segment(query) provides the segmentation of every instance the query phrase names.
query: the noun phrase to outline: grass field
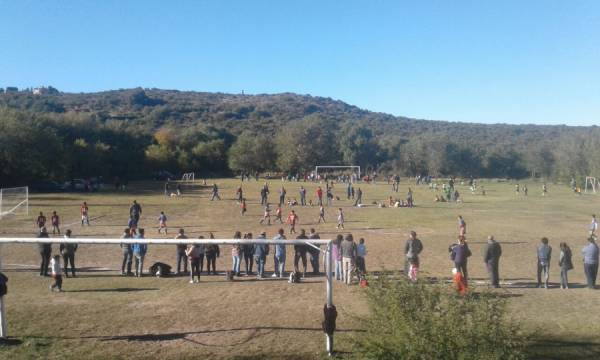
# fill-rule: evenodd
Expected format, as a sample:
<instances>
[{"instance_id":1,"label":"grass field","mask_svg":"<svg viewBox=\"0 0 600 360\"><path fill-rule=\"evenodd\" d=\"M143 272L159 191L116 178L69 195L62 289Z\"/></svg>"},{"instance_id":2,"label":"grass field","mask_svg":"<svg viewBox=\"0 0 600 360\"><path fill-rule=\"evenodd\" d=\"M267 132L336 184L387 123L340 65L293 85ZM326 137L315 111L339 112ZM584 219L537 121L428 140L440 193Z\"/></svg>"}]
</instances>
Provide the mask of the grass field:
<instances>
[{"instance_id":1,"label":"grass field","mask_svg":"<svg viewBox=\"0 0 600 360\"><path fill-rule=\"evenodd\" d=\"M320 325L325 295L324 277L311 277L296 286L280 280L246 278L230 283L222 276L203 276L200 284L187 284L188 278L120 277L121 252L118 246L81 245L75 262L82 270L77 278L65 279L63 293L49 293L50 279L37 277L38 255L36 245L2 245L2 264L10 280L7 299L9 333L15 343L0 348L0 358L165 358L310 359L323 357L324 338ZM592 195L575 196L565 185L550 185L548 196L541 197L541 183L528 182L529 197L515 196L513 183L484 182L487 196L471 195L466 186L457 186L464 199L463 203L433 203L434 193L427 187L410 184L415 194L416 208L354 208L349 200L336 201L325 211L329 223L317 225L318 207L295 207L300 217L300 228L316 227L322 238L335 237L336 207L343 207L346 215L346 232L365 238L368 250L367 267L371 271L400 269L403 264L403 245L409 231L414 229L424 244L421 267L423 276L448 278L452 267L447 250L457 231L457 215L463 215L468 225L467 237L473 252L469 267L471 284L484 287L487 277L481 254L487 235L494 234L504 247L500 268L502 289L496 290L508 299L512 316L536 336L529 351L534 358L600 358L600 292L583 288L584 278L580 250L585 244L590 215L598 211L599 197ZM147 228L147 236L156 236L156 219L162 209L169 216L170 238L180 226L191 236L214 234L218 238L230 238L236 230L257 234L264 229L269 237L274 236L279 225L260 226L259 189L263 182L243 182L249 212L242 217L234 198L239 179L219 179L222 201L209 202L209 187L186 193L180 198L167 198L162 193L162 183L132 184L126 193L78 193L31 195L30 214L58 212L77 237L118 237L127 223L129 203L135 198L143 207L141 226ZM360 288L336 282L333 299L339 311L336 347L343 357L352 357L352 340L362 328L351 315L364 313L366 308ZM536 246L541 236L548 236L555 252L551 267L552 289L535 289ZM560 241L565 241L573 248L575 269L569 273L573 289L559 290L558 245ZM33 236L36 229L32 218L8 218L0 220L0 236ZM175 264L174 246L149 246L146 265L158 261ZM365 204L382 201L392 194L388 184L363 185ZM89 228L79 226L79 203L88 201L91 218L97 218ZM300 185L307 187L309 196L314 199L316 183L285 183L289 197L296 197ZM222 272L231 267L230 248L223 246L216 267ZM281 181L270 181L271 202L275 202ZM334 194L345 199L344 185L335 185ZM409 185L406 180L400 185L400 195L404 196ZM273 263L271 255L267 261L267 270L272 270ZM287 271L293 269L288 251Z\"/></svg>"}]
</instances>

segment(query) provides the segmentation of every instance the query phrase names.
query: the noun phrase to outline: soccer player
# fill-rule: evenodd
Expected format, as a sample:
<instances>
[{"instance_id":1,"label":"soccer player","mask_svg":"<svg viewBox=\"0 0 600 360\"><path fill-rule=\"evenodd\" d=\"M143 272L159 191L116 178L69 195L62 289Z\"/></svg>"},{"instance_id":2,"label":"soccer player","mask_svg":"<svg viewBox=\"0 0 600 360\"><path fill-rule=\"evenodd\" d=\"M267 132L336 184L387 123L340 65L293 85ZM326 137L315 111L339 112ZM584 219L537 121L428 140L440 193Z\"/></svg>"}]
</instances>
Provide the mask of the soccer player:
<instances>
[{"instance_id":1,"label":"soccer player","mask_svg":"<svg viewBox=\"0 0 600 360\"><path fill-rule=\"evenodd\" d=\"M339 208L338 211L338 218L337 229L344 229L344 216L342 208Z\"/></svg>"},{"instance_id":2,"label":"soccer player","mask_svg":"<svg viewBox=\"0 0 600 360\"><path fill-rule=\"evenodd\" d=\"M60 223L60 219L56 212L57 211L53 211L51 218L51 221L53 234L58 233L60 236L60 226L59 228Z\"/></svg>"},{"instance_id":3,"label":"soccer player","mask_svg":"<svg viewBox=\"0 0 600 360\"><path fill-rule=\"evenodd\" d=\"M42 229L44 227L47 220L43 213L43 212L40 211L39 215L36 221L36 223L38 227L38 229Z\"/></svg>"},{"instance_id":4,"label":"soccer player","mask_svg":"<svg viewBox=\"0 0 600 360\"><path fill-rule=\"evenodd\" d=\"M218 187L216 183L213 183L212 188L211 202L212 200L213 202L216 197L218 200L222 200L221 199L219 195L219 192Z\"/></svg>"},{"instance_id":5,"label":"soccer player","mask_svg":"<svg viewBox=\"0 0 600 360\"><path fill-rule=\"evenodd\" d=\"M266 203L266 205L264 209L264 213L263 217L260 221L260 222L258 223L263 224L265 220L269 223L268 224L269 226L271 223L270 218L271 220L270 211L271 211L270 208L269 203Z\"/></svg>"},{"instance_id":6,"label":"soccer player","mask_svg":"<svg viewBox=\"0 0 600 360\"><path fill-rule=\"evenodd\" d=\"M276 216L275 221L279 220L281 225L282 223L283 225L282 216L282 212L281 205L279 205L276 210Z\"/></svg>"},{"instance_id":7,"label":"soccer player","mask_svg":"<svg viewBox=\"0 0 600 360\"><path fill-rule=\"evenodd\" d=\"M168 232L167 222L167 218L163 211L162 210L158 218L159 224L158 231L159 235L164 227L165 233L166 236Z\"/></svg>"},{"instance_id":8,"label":"soccer player","mask_svg":"<svg viewBox=\"0 0 600 360\"><path fill-rule=\"evenodd\" d=\"M325 212L324 207L322 204L319 208L319 218L318 223L320 223L322 219L323 223L327 222L325 220Z\"/></svg>"},{"instance_id":9,"label":"soccer player","mask_svg":"<svg viewBox=\"0 0 600 360\"><path fill-rule=\"evenodd\" d=\"M241 186L237 188L236 194L238 203L241 203L243 200L243 190Z\"/></svg>"},{"instance_id":10,"label":"soccer player","mask_svg":"<svg viewBox=\"0 0 600 360\"><path fill-rule=\"evenodd\" d=\"M244 197L241 202L241 215L243 216L247 211L246 199Z\"/></svg>"},{"instance_id":11,"label":"soccer player","mask_svg":"<svg viewBox=\"0 0 600 360\"><path fill-rule=\"evenodd\" d=\"M80 209L81 217L81 226L85 225L84 224L84 221L88 226L90 225L89 220L89 210L88 206L86 202L83 202Z\"/></svg>"},{"instance_id":12,"label":"soccer player","mask_svg":"<svg viewBox=\"0 0 600 360\"><path fill-rule=\"evenodd\" d=\"M288 216L287 221L287 222L290 226L290 234L295 233L296 233L296 231L295 227L298 222L299 218L297 214L296 214L294 210L292 210Z\"/></svg>"},{"instance_id":13,"label":"soccer player","mask_svg":"<svg viewBox=\"0 0 600 360\"><path fill-rule=\"evenodd\" d=\"M316 191L318 205L320 206L323 205L322 199L323 193L323 192L321 188L322 187L318 187Z\"/></svg>"}]
</instances>

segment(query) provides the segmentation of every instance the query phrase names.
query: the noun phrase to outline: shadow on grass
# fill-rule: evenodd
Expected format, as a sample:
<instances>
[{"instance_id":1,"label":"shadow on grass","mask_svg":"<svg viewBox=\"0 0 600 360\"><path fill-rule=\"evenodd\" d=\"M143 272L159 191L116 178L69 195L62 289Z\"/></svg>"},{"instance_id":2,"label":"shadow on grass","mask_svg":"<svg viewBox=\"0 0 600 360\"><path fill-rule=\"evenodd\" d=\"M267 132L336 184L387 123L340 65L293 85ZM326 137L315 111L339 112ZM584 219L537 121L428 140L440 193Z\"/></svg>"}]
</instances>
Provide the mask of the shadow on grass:
<instances>
[{"instance_id":1,"label":"shadow on grass","mask_svg":"<svg viewBox=\"0 0 600 360\"><path fill-rule=\"evenodd\" d=\"M600 342L586 341L550 338L537 339L533 339L531 345L525 350L529 359L568 360L573 360L596 359L600 358Z\"/></svg>"},{"instance_id":2,"label":"shadow on grass","mask_svg":"<svg viewBox=\"0 0 600 360\"><path fill-rule=\"evenodd\" d=\"M13 338L6 338L4 339L0 339L0 347L9 346L17 346L22 344L23 342L22 340Z\"/></svg>"},{"instance_id":3,"label":"shadow on grass","mask_svg":"<svg viewBox=\"0 0 600 360\"><path fill-rule=\"evenodd\" d=\"M105 289L88 289L68 290L64 290L64 292L74 293L89 292L131 292L152 291L157 291L160 289L156 288L109 288Z\"/></svg>"}]
</instances>

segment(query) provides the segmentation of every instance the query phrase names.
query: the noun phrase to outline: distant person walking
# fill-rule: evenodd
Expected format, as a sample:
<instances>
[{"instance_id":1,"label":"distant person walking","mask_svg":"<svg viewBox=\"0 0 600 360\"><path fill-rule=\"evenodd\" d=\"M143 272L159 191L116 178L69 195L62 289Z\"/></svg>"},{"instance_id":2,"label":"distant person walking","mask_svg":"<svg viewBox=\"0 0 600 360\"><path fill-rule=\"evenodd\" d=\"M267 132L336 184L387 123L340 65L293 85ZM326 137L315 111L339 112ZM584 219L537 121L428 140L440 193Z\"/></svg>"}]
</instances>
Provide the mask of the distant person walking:
<instances>
[{"instance_id":1,"label":"distant person walking","mask_svg":"<svg viewBox=\"0 0 600 360\"><path fill-rule=\"evenodd\" d=\"M548 289L549 272L552 250L551 246L548 245L549 241L546 237L541 238L541 244L537 248L537 286L539 289L542 285L542 275L543 273L544 288Z\"/></svg>"},{"instance_id":2,"label":"distant person walking","mask_svg":"<svg viewBox=\"0 0 600 360\"><path fill-rule=\"evenodd\" d=\"M166 236L168 234L167 219L166 215L165 214L162 210L158 218L159 224L158 229L158 233L161 234L162 230L163 228Z\"/></svg>"},{"instance_id":3,"label":"distant person walking","mask_svg":"<svg viewBox=\"0 0 600 360\"><path fill-rule=\"evenodd\" d=\"M423 245L421 241L417 238L417 234L415 231L411 231L408 239L405 244L404 252L405 256L404 273L407 277L409 277L412 281L416 281L418 272L420 265L419 255L423 249Z\"/></svg>"},{"instance_id":4,"label":"distant person walking","mask_svg":"<svg viewBox=\"0 0 600 360\"><path fill-rule=\"evenodd\" d=\"M598 246L595 241L595 238L590 236L588 239L588 243L582 250L583 259L584 265L584 271L586 276L587 282L587 287L591 289L595 289L598 270L599 252Z\"/></svg>"},{"instance_id":5,"label":"distant person walking","mask_svg":"<svg viewBox=\"0 0 600 360\"><path fill-rule=\"evenodd\" d=\"M318 223L320 224L322 220L323 223L327 222L325 220L325 210L323 205L320 205L319 210L319 216Z\"/></svg>"},{"instance_id":6,"label":"distant person walking","mask_svg":"<svg viewBox=\"0 0 600 360\"><path fill-rule=\"evenodd\" d=\"M302 186L300 186L299 194L300 196L300 202L301 206L306 206L306 189Z\"/></svg>"},{"instance_id":7,"label":"distant person walking","mask_svg":"<svg viewBox=\"0 0 600 360\"><path fill-rule=\"evenodd\" d=\"M589 228L589 235L591 236L595 236L598 229L598 224L595 213L594 215L593 213L592 218Z\"/></svg>"},{"instance_id":8,"label":"distant person walking","mask_svg":"<svg viewBox=\"0 0 600 360\"><path fill-rule=\"evenodd\" d=\"M458 224L459 232L459 236L466 236L466 227L467 225L465 221L461 215L459 215L458 218Z\"/></svg>"},{"instance_id":9,"label":"distant person walking","mask_svg":"<svg viewBox=\"0 0 600 360\"><path fill-rule=\"evenodd\" d=\"M77 251L78 245L75 243L61 243L59 249L60 252L63 258L64 272L65 276L68 277L68 265L71 264L71 272L73 277L76 277L74 260L75 262L75 252ZM64 236L64 239L71 239L72 231L68 228Z\"/></svg>"},{"instance_id":10,"label":"distant person walking","mask_svg":"<svg viewBox=\"0 0 600 360\"><path fill-rule=\"evenodd\" d=\"M140 217L142 213L142 209L140 204L138 204L136 200L133 200L133 202L129 209L130 217L134 222L136 226L138 225Z\"/></svg>"},{"instance_id":11,"label":"distant person walking","mask_svg":"<svg viewBox=\"0 0 600 360\"><path fill-rule=\"evenodd\" d=\"M560 242L560 255L558 264L560 268L561 272L561 289L569 289L568 282L568 271L573 269L572 258L572 253L570 247L564 242Z\"/></svg>"},{"instance_id":12,"label":"distant person walking","mask_svg":"<svg viewBox=\"0 0 600 360\"><path fill-rule=\"evenodd\" d=\"M335 228L344 230L344 214L342 208L339 208L338 211L337 227Z\"/></svg>"},{"instance_id":13,"label":"distant person walking","mask_svg":"<svg viewBox=\"0 0 600 360\"><path fill-rule=\"evenodd\" d=\"M61 234L60 229L60 220L59 216L56 211L53 211L51 218L52 230L53 234L57 234L56 233L59 235Z\"/></svg>"},{"instance_id":14,"label":"distant person walking","mask_svg":"<svg viewBox=\"0 0 600 360\"><path fill-rule=\"evenodd\" d=\"M221 200L219 193L219 191L218 187L216 183L213 183L212 188L211 198L210 201L214 201L215 198L219 200Z\"/></svg>"},{"instance_id":15,"label":"distant person walking","mask_svg":"<svg viewBox=\"0 0 600 360\"><path fill-rule=\"evenodd\" d=\"M296 214L294 210L292 210L288 216L287 221L287 222L290 226L290 234L295 233L296 233L296 231L295 227L299 220L299 218L297 214Z\"/></svg>"},{"instance_id":16,"label":"distant person walking","mask_svg":"<svg viewBox=\"0 0 600 360\"><path fill-rule=\"evenodd\" d=\"M362 197L363 193L360 187L357 189L356 196L356 200L354 204L354 206L358 206L358 205L362 204Z\"/></svg>"},{"instance_id":17,"label":"distant person walking","mask_svg":"<svg viewBox=\"0 0 600 360\"><path fill-rule=\"evenodd\" d=\"M486 246L484 252L484 262L486 266L490 279L490 285L496 288L499 288L499 261L502 254L502 250L501 246L494 238L491 234L488 238Z\"/></svg>"}]
</instances>

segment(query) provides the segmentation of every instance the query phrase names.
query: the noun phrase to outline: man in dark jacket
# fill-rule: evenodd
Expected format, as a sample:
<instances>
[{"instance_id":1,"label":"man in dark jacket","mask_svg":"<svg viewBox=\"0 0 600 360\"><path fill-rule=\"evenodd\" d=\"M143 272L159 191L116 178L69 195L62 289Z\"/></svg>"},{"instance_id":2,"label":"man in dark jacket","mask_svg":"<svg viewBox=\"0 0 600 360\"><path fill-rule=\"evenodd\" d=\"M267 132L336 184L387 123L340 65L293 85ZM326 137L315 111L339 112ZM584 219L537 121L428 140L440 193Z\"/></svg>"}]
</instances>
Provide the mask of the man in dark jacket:
<instances>
[{"instance_id":1,"label":"man in dark jacket","mask_svg":"<svg viewBox=\"0 0 600 360\"><path fill-rule=\"evenodd\" d=\"M186 253L187 245L184 243L180 243L176 245L176 275L180 275L181 265L183 261L184 274L187 273L187 257ZM185 235L183 227L181 228L178 234L175 238L175 240L185 239L189 238Z\"/></svg>"},{"instance_id":2,"label":"man in dark jacket","mask_svg":"<svg viewBox=\"0 0 600 360\"><path fill-rule=\"evenodd\" d=\"M136 200L134 200L129 210L131 219L133 219L134 222L137 227L139 220L142 212L142 209L140 205L138 204Z\"/></svg>"},{"instance_id":3,"label":"man in dark jacket","mask_svg":"<svg viewBox=\"0 0 600 360\"><path fill-rule=\"evenodd\" d=\"M310 261L313 271L313 275L319 275L320 271L319 270L320 266L319 265L319 258L321 253L320 249L315 248L312 246L310 246L308 252L309 250L310 257ZM310 231L308 238L312 240L318 240L321 238L320 237L314 228L311 228ZM319 245L314 245L316 246L320 248Z\"/></svg>"},{"instance_id":4,"label":"man in dark jacket","mask_svg":"<svg viewBox=\"0 0 600 360\"><path fill-rule=\"evenodd\" d=\"M408 277L410 263L412 263L419 267L419 254L422 252L423 248L422 242L418 239L415 231L411 231L409 239L406 241L404 250L405 256L404 274Z\"/></svg>"},{"instance_id":5,"label":"man in dark jacket","mask_svg":"<svg viewBox=\"0 0 600 360\"><path fill-rule=\"evenodd\" d=\"M269 244L254 244L254 259L257 266L257 278L262 279L264 276L264 268L266 260L266 256L268 255L269 251ZM263 231L257 238L257 240L266 240L266 232Z\"/></svg>"},{"instance_id":6,"label":"man in dark jacket","mask_svg":"<svg viewBox=\"0 0 600 360\"><path fill-rule=\"evenodd\" d=\"M484 251L484 262L486 265L490 279L491 285L496 288L499 288L499 259L502 254L502 250L500 244L495 240L493 235L488 236L487 244Z\"/></svg>"},{"instance_id":7,"label":"man in dark jacket","mask_svg":"<svg viewBox=\"0 0 600 360\"><path fill-rule=\"evenodd\" d=\"M299 275L299 267L298 269L299 262L301 259L303 268L302 277L306 277L307 265L307 254L309 245L302 244L300 245L294 245L294 250L295 254L294 259L294 271ZM300 235L297 236L296 240L308 240L304 229L300 229Z\"/></svg>"},{"instance_id":8,"label":"man in dark jacket","mask_svg":"<svg viewBox=\"0 0 600 360\"><path fill-rule=\"evenodd\" d=\"M462 235L458 237L459 243L451 247L451 259L454 261L456 270L461 272L466 285L468 280L467 259L471 256L471 252L467 245L465 237Z\"/></svg>"},{"instance_id":9,"label":"man in dark jacket","mask_svg":"<svg viewBox=\"0 0 600 360\"><path fill-rule=\"evenodd\" d=\"M39 250L41 259L40 270L40 276L48 276L48 268L52 252L52 247L51 243L38 243ZM41 227L40 232L37 238L49 238L49 237L46 227Z\"/></svg>"},{"instance_id":10,"label":"man in dark jacket","mask_svg":"<svg viewBox=\"0 0 600 360\"><path fill-rule=\"evenodd\" d=\"M65 276L68 277L68 265L70 262L71 268L72 277L76 277L75 271L75 267L74 263L75 253L78 247L77 243L61 243L59 249L61 254L63 258L63 263ZM72 230L68 229L65 234L64 238L67 239L71 238Z\"/></svg>"}]
</instances>

